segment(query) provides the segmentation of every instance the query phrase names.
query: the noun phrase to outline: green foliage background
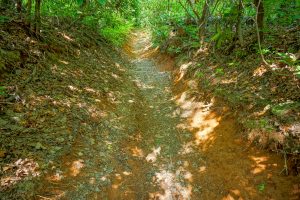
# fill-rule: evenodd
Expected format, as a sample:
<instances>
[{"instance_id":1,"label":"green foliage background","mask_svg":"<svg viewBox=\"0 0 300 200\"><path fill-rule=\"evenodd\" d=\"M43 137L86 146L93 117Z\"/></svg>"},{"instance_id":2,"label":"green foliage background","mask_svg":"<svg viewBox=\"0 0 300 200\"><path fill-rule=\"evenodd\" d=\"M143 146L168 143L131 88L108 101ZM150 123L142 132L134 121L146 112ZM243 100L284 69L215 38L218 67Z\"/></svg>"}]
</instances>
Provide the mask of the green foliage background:
<instances>
[{"instance_id":1,"label":"green foliage background","mask_svg":"<svg viewBox=\"0 0 300 200\"><path fill-rule=\"evenodd\" d=\"M121 46L126 39L126 37L130 31L134 26L139 24L139 19L140 9L138 0L89 0L85 5L83 0L59 0L55 1L49 0L43 0L42 3L42 15L47 17L51 17L59 19L64 19L71 24L75 21L76 22L80 22L95 29L105 38L112 43L117 46ZM26 1L23 2L26 4Z\"/></svg>"}]
</instances>

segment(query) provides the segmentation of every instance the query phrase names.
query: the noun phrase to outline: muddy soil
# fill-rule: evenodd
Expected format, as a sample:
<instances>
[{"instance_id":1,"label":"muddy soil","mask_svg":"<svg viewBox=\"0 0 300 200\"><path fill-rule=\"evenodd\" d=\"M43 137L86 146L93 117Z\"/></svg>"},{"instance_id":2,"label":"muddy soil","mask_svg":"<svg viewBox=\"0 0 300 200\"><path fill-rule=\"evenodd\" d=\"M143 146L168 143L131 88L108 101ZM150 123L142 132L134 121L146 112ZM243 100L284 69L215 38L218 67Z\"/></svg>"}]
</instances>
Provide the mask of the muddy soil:
<instances>
[{"instance_id":1,"label":"muddy soil","mask_svg":"<svg viewBox=\"0 0 300 200\"><path fill-rule=\"evenodd\" d=\"M116 100L116 108L98 122L101 134L79 134L69 154L62 157L63 165L54 168L42 181L36 199L134 199L163 199L167 200L188 199L300 199L300 182L297 177L285 176L281 172L284 167L284 160L278 155L270 154L248 144L241 139L240 129L226 106L216 100L208 102L199 102L190 93L185 84L173 84L172 73L157 63L154 58L147 56L151 44L149 35L144 32L135 32L129 46L131 67L125 69L128 74L127 80L123 79Z\"/></svg>"}]
</instances>

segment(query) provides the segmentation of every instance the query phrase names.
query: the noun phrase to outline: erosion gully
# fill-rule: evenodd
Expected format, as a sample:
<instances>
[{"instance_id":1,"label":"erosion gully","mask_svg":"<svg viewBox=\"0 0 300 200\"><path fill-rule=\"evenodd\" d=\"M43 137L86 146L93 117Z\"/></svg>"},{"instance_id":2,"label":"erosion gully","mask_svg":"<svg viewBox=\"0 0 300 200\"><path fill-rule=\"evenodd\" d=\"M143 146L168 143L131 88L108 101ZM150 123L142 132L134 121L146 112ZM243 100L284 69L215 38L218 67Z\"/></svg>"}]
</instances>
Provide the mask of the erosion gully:
<instances>
[{"instance_id":1,"label":"erosion gully","mask_svg":"<svg viewBox=\"0 0 300 200\"><path fill-rule=\"evenodd\" d=\"M79 135L69 154L62 157L63 165L49 173L41 183L41 187L35 199L108 199L125 200L134 199L138 200L151 199L171 200L204 199L210 200L219 199L226 200L241 199L300 199L300 182L296 177L286 176L280 173L284 166L283 160L279 155L271 154L250 145L241 139L240 129L226 107L213 101L209 102L197 101L184 86L175 85L170 71L165 70L170 63L157 63L155 59L148 55L151 48L150 36L144 32L140 31L134 33L127 52L132 64L127 70L129 84L125 84L120 92L123 96L115 111L106 121L102 122L103 135Z\"/></svg>"}]
</instances>

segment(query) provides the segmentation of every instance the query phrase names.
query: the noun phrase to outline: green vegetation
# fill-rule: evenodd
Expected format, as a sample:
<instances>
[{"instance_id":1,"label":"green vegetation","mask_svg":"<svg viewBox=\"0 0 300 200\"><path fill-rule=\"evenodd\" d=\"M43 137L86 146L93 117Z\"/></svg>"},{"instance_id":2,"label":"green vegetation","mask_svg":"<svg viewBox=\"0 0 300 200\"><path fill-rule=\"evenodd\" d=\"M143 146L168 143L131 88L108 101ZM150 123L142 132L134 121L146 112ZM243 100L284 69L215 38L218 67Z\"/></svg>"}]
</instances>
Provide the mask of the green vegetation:
<instances>
[{"instance_id":1,"label":"green vegetation","mask_svg":"<svg viewBox=\"0 0 300 200\"><path fill-rule=\"evenodd\" d=\"M29 27L31 27L35 34L40 35L43 28L48 21L43 19L50 19L55 26L60 26L64 24L68 24L69 28L76 27L76 24L81 23L99 32L102 36L115 45L120 46L124 43L129 32L134 26L139 24L139 18L140 8L138 0L127 0L123 1L115 0L112 1L108 0L61 0L57 1L47 0L28 0L6 1L4 0L0 2L3 9L8 9L14 13L17 12L20 18L25 20ZM3 23L13 19L11 16L0 15L0 23ZM13 6L16 2L16 7Z\"/></svg>"},{"instance_id":2,"label":"green vegetation","mask_svg":"<svg viewBox=\"0 0 300 200\"><path fill-rule=\"evenodd\" d=\"M97 0L0 0L0 199L108 199L107 194L114 199L146 199L150 195L152 199L158 199L156 189L161 185L173 191L163 191L162 197L169 199L222 199L226 198L255 199L272 198L279 194L287 195L294 182L274 189L272 185L279 185L284 179L280 173L280 162L258 149L252 148L251 143L283 155L285 175L300 173L300 0ZM239 132L250 141L248 146L237 138ZM241 185L235 174L242 175L244 185ZM175 179L185 182L185 187L179 187ZM231 180L230 185L222 186L224 180ZM181 190L187 197L176 195ZM163 183L167 178L171 185ZM65 191L67 196L59 196ZM219 161L224 167L215 164ZM57 190L62 185L62 191Z\"/></svg>"}]
</instances>

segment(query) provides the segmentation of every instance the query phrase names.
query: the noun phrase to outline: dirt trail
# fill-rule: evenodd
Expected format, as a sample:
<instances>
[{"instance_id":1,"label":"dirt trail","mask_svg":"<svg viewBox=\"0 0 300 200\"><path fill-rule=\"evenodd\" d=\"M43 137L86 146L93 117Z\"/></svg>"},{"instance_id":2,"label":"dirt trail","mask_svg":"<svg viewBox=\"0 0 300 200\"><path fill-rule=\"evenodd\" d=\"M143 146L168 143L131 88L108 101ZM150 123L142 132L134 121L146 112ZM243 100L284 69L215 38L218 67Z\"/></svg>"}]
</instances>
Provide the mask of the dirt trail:
<instances>
[{"instance_id":1,"label":"dirt trail","mask_svg":"<svg viewBox=\"0 0 300 200\"><path fill-rule=\"evenodd\" d=\"M230 114L226 107L216 102L199 102L187 91L185 86L173 86L170 72L160 71L158 66L154 60L145 56L151 46L148 34L138 31L131 42L131 50L132 67L126 69L130 80L123 80L123 84L119 90L117 108L100 122L102 135L79 135L69 154L63 157L64 164L48 175L42 183L37 199L143 199L163 199L167 200L186 199L299 199L300 182L294 177L285 177L279 174L284 164L279 156L266 153L248 145L240 139L239 128Z\"/></svg>"}]
</instances>

